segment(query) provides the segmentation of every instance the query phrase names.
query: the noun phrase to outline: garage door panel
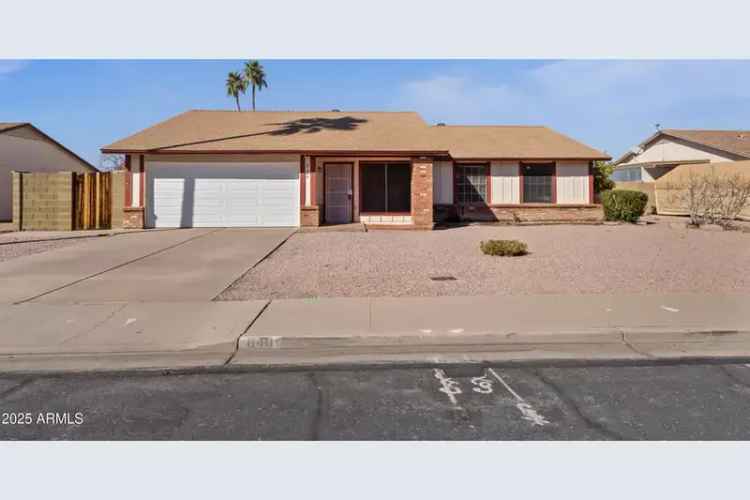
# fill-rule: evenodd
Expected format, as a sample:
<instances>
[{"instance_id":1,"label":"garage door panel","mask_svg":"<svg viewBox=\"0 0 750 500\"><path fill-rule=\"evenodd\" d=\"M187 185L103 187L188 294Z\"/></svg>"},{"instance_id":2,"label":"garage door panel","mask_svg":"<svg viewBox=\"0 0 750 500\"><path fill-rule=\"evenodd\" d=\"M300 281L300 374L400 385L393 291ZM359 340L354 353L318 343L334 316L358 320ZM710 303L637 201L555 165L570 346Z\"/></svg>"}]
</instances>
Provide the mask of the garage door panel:
<instances>
[{"instance_id":1,"label":"garage door panel","mask_svg":"<svg viewBox=\"0 0 750 500\"><path fill-rule=\"evenodd\" d=\"M213 164L209 166L192 164L157 162L148 165L150 204L152 208L149 214L150 224L156 227L252 227L299 226L299 166L293 163L265 164Z\"/></svg>"}]
</instances>

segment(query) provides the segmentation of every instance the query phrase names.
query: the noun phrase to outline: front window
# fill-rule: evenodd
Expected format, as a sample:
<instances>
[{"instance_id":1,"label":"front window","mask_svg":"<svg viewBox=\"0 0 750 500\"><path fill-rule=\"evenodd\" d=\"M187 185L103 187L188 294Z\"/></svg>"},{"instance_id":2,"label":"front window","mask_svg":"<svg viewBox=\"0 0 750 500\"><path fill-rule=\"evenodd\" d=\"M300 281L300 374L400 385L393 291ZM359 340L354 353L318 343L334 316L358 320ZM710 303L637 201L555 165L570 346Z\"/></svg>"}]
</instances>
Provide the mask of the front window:
<instances>
[{"instance_id":1,"label":"front window","mask_svg":"<svg viewBox=\"0 0 750 500\"><path fill-rule=\"evenodd\" d=\"M641 167L631 167L627 168L618 168L614 170L611 176L611 179L616 182L623 182L642 181L642 176Z\"/></svg>"},{"instance_id":2,"label":"front window","mask_svg":"<svg viewBox=\"0 0 750 500\"><path fill-rule=\"evenodd\" d=\"M488 165L457 165L454 167L456 173L455 192L456 202L460 204L483 203L487 203L487 191Z\"/></svg>"},{"instance_id":3,"label":"front window","mask_svg":"<svg viewBox=\"0 0 750 500\"><path fill-rule=\"evenodd\" d=\"M553 203L553 184L555 177L555 163L550 164L522 164L523 180L523 202L528 203Z\"/></svg>"},{"instance_id":4,"label":"front window","mask_svg":"<svg viewBox=\"0 0 750 500\"><path fill-rule=\"evenodd\" d=\"M360 167L361 185L361 212L378 213L408 213L411 209L411 165L403 163L362 163Z\"/></svg>"}]
</instances>

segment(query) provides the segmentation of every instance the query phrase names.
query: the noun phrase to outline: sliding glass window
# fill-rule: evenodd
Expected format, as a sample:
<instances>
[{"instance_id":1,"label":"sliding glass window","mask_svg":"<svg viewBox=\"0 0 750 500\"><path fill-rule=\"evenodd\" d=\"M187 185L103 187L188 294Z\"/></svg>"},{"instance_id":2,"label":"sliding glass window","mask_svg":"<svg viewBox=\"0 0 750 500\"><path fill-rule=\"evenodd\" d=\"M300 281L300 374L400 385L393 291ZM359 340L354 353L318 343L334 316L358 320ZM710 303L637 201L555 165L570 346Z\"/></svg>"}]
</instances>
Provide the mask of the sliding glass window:
<instances>
[{"instance_id":1,"label":"sliding glass window","mask_svg":"<svg viewBox=\"0 0 750 500\"><path fill-rule=\"evenodd\" d=\"M364 163L360 163L361 212L368 213L409 213L411 209L411 165L407 163Z\"/></svg>"}]
</instances>

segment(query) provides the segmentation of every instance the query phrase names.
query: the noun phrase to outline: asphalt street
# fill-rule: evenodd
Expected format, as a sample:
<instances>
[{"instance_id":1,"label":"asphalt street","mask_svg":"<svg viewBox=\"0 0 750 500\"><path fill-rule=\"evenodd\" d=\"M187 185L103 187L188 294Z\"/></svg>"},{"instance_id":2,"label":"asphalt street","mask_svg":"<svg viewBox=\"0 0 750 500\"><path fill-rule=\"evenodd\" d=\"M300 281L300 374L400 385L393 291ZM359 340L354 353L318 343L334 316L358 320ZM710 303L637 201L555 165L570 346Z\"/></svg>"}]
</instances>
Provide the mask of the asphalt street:
<instances>
[{"instance_id":1,"label":"asphalt street","mask_svg":"<svg viewBox=\"0 0 750 500\"><path fill-rule=\"evenodd\" d=\"M135 440L743 440L750 439L750 364L704 365L494 368L461 370L439 367L432 368L228 373L40 376L0 376L0 439Z\"/></svg>"}]
</instances>

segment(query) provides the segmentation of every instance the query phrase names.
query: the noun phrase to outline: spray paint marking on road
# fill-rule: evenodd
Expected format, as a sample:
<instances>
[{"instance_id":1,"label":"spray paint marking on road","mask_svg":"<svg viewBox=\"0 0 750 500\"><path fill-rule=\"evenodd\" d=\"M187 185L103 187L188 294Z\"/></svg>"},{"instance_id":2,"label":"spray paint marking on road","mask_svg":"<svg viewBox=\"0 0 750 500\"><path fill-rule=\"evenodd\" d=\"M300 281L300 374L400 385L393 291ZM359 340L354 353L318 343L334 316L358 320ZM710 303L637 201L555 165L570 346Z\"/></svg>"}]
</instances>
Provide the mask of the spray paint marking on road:
<instances>
[{"instance_id":1,"label":"spray paint marking on road","mask_svg":"<svg viewBox=\"0 0 750 500\"><path fill-rule=\"evenodd\" d=\"M489 394L493 393L493 388L492 381L486 375L479 377L471 377L471 383L475 386L471 389L475 392L482 394Z\"/></svg>"},{"instance_id":2,"label":"spray paint marking on road","mask_svg":"<svg viewBox=\"0 0 750 500\"><path fill-rule=\"evenodd\" d=\"M494 369L488 367L487 371L496 378L517 401L516 406L522 414L522 418L530 422L534 425L543 426L550 423L545 417L540 414L508 385L505 380L496 373Z\"/></svg>"},{"instance_id":3,"label":"spray paint marking on road","mask_svg":"<svg viewBox=\"0 0 750 500\"><path fill-rule=\"evenodd\" d=\"M458 394L462 394L462 390L458 382L449 377L445 374L444 370L435 368L434 371L435 378L439 380L442 386L438 391L445 393L454 406L458 406L458 402L456 396Z\"/></svg>"}]
</instances>

